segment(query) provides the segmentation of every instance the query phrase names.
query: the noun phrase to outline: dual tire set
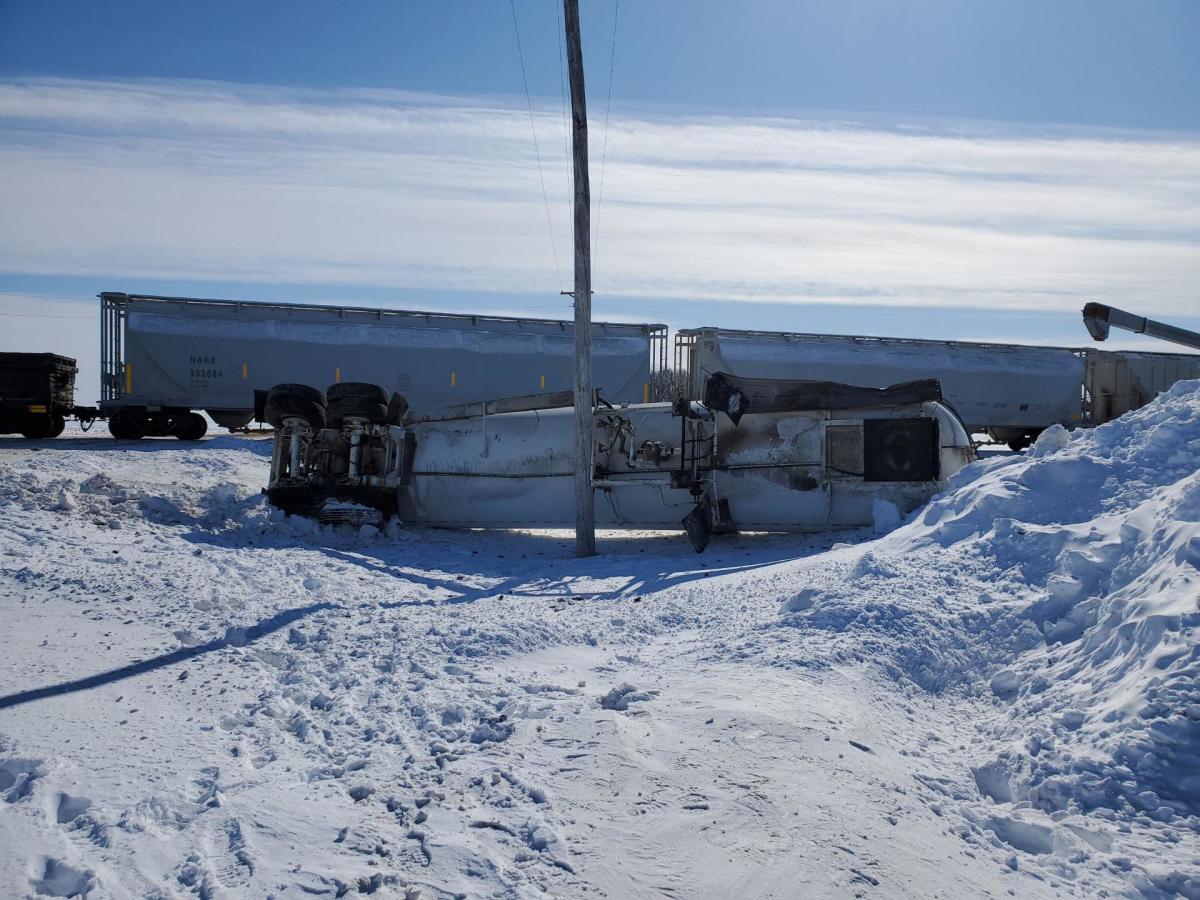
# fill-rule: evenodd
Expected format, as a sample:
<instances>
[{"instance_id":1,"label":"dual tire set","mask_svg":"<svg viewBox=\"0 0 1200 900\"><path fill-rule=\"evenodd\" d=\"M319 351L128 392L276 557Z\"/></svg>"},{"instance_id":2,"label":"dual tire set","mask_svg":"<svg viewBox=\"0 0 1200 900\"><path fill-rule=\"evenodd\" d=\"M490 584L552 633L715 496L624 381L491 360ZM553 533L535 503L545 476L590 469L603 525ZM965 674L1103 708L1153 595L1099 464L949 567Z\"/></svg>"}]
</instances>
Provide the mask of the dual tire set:
<instances>
[{"instance_id":1,"label":"dual tire set","mask_svg":"<svg viewBox=\"0 0 1200 900\"><path fill-rule=\"evenodd\" d=\"M278 431L286 419L300 419L314 429L331 428L340 429L347 419L361 419L374 424L399 425L408 410L407 401L399 394L390 394L377 384L358 382L341 382L331 385L325 393L304 384L287 383L274 386L268 393L264 408L264 419Z\"/></svg>"}]
</instances>

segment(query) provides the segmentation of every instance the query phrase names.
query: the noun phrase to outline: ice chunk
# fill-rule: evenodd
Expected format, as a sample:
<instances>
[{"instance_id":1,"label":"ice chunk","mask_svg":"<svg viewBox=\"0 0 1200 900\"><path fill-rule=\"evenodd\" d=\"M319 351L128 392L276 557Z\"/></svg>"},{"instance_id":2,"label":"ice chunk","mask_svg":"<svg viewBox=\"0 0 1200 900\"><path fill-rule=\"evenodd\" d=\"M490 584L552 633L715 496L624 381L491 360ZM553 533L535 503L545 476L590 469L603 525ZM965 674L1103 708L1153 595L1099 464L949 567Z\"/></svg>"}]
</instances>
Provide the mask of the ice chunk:
<instances>
[{"instance_id":1,"label":"ice chunk","mask_svg":"<svg viewBox=\"0 0 1200 900\"><path fill-rule=\"evenodd\" d=\"M1041 432L1028 454L1036 459L1045 457L1058 452L1066 448L1070 440L1070 433L1062 424L1055 424Z\"/></svg>"},{"instance_id":2,"label":"ice chunk","mask_svg":"<svg viewBox=\"0 0 1200 900\"><path fill-rule=\"evenodd\" d=\"M649 692L639 691L634 685L623 683L611 690L600 700L602 708L619 711L628 710L630 703L650 701L653 695Z\"/></svg>"}]
</instances>

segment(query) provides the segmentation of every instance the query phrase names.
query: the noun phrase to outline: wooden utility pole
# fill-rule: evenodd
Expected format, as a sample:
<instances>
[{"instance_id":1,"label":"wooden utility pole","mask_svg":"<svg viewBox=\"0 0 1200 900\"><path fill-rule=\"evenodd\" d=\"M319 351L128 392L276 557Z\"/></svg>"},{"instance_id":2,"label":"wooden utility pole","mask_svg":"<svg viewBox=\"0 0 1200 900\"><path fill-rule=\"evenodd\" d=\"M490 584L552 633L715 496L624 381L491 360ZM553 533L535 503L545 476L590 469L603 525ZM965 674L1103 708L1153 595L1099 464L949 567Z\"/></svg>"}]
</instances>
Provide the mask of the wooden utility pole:
<instances>
[{"instance_id":1,"label":"wooden utility pole","mask_svg":"<svg viewBox=\"0 0 1200 900\"><path fill-rule=\"evenodd\" d=\"M594 555L596 551L592 475L595 430L591 368L590 194L586 104L578 0L563 0L566 44L571 96L574 182L574 326L575 360L574 395L576 454L576 554L581 557Z\"/></svg>"}]
</instances>

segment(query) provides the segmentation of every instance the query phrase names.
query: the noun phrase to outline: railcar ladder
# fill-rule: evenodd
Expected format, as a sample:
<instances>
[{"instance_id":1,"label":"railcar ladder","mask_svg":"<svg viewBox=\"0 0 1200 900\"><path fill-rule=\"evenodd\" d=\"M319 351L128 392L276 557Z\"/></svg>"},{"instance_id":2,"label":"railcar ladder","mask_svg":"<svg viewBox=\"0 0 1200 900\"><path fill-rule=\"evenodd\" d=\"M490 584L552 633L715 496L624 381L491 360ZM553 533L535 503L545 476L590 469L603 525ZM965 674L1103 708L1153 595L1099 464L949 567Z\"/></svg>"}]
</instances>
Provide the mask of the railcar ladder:
<instances>
[{"instance_id":1,"label":"railcar ladder","mask_svg":"<svg viewBox=\"0 0 1200 900\"><path fill-rule=\"evenodd\" d=\"M129 298L127 294L106 292L99 295L101 302L101 371L100 375L101 393L101 401L118 401L124 398L126 393L125 376L126 372L123 357L123 333Z\"/></svg>"}]
</instances>

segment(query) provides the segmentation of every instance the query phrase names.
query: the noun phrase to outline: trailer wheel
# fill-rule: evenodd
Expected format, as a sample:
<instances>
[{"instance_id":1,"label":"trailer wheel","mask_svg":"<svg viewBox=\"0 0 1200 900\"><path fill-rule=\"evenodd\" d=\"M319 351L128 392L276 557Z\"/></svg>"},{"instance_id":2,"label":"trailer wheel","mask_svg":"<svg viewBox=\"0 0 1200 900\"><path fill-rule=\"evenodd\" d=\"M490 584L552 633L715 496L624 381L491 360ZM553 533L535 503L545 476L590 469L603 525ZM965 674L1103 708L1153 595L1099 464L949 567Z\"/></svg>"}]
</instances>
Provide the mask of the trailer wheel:
<instances>
[{"instance_id":1,"label":"trailer wheel","mask_svg":"<svg viewBox=\"0 0 1200 900\"><path fill-rule=\"evenodd\" d=\"M331 402L328 411L328 426L332 428L341 428L346 418L361 418L375 424L382 424L388 420L388 405L369 398L356 396L348 396L339 398Z\"/></svg>"},{"instance_id":2,"label":"trailer wheel","mask_svg":"<svg viewBox=\"0 0 1200 900\"><path fill-rule=\"evenodd\" d=\"M207 422L203 416L194 412L182 417L173 426L172 433L177 439L187 441L199 441L207 431Z\"/></svg>"},{"instance_id":3,"label":"trailer wheel","mask_svg":"<svg viewBox=\"0 0 1200 900\"><path fill-rule=\"evenodd\" d=\"M331 406L336 401L341 401L353 398L373 401L386 406L389 401L389 395L387 391L377 384L360 382L340 382L329 386L326 393Z\"/></svg>"},{"instance_id":4,"label":"trailer wheel","mask_svg":"<svg viewBox=\"0 0 1200 900\"><path fill-rule=\"evenodd\" d=\"M324 408L327 404L326 395L319 390L308 385L297 383L282 383L273 386L268 393L268 401L272 395L293 398L297 401L306 400Z\"/></svg>"},{"instance_id":5,"label":"trailer wheel","mask_svg":"<svg viewBox=\"0 0 1200 900\"><path fill-rule=\"evenodd\" d=\"M290 384L283 384L273 387L268 393L264 408L264 416L266 421L277 430L281 428L285 418L300 418L313 427L319 429L325 426L326 414L325 397L321 392L304 385Z\"/></svg>"},{"instance_id":6,"label":"trailer wheel","mask_svg":"<svg viewBox=\"0 0 1200 900\"><path fill-rule=\"evenodd\" d=\"M310 401L286 398L278 398L274 403L269 399L264 411L265 420L276 430L282 429L284 420L292 418L300 419L306 422L315 429L325 428L326 414L326 409Z\"/></svg>"},{"instance_id":7,"label":"trailer wheel","mask_svg":"<svg viewBox=\"0 0 1200 900\"><path fill-rule=\"evenodd\" d=\"M113 438L119 440L138 440L146 435L146 423L143 417L137 414L117 413L108 419L108 430Z\"/></svg>"}]
</instances>

